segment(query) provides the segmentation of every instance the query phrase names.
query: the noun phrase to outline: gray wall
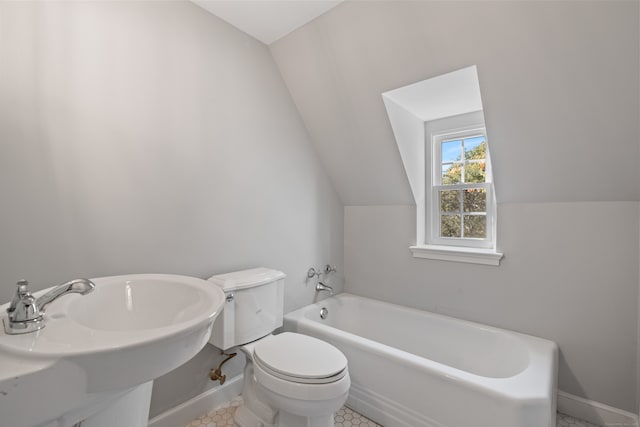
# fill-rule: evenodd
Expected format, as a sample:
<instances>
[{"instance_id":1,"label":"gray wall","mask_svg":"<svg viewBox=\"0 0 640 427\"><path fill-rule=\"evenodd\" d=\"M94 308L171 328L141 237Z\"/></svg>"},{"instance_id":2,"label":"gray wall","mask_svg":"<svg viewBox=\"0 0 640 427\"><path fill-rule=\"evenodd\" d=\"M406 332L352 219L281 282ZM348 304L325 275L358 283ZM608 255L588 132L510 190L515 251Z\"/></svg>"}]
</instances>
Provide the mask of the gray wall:
<instances>
[{"instance_id":1,"label":"gray wall","mask_svg":"<svg viewBox=\"0 0 640 427\"><path fill-rule=\"evenodd\" d=\"M638 299L638 201L640 192L639 72L639 5L637 1L549 2L420 2L390 1L386 2L346 2L270 46L272 52L321 157L345 205L345 259L347 291L537 335L557 341L561 349L560 389L630 411L637 411L635 375L636 370ZM415 243L415 207L380 93L473 64L477 64L492 158L499 206L498 245L506 257L499 268L411 258L408 246Z\"/></svg>"},{"instance_id":2,"label":"gray wall","mask_svg":"<svg viewBox=\"0 0 640 427\"><path fill-rule=\"evenodd\" d=\"M306 131L267 47L188 2L0 2L0 284L0 302L10 299L15 281L26 277L37 290L77 276L93 277L131 273L156 272L183 274L206 278L212 274L256 266L272 267L286 272L286 311L311 303L316 296L311 283L305 283L306 268L332 262L343 272L343 206L317 159ZM211 386L205 376L219 355L209 346L197 358L155 388L152 414L159 412ZM340 290L341 278L334 282Z\"/></svg>"},{"instance_id":3,"label":"gray wall","mask_svg":"<svg viewBox=\"0 0 640 427\"><path fill-rule=\"evenodd\" d=\"M295 107L266 47L191 4L167 2L54 3L0 2L0 257L0 302L10 299L12 283L25 276L36 290L79 275L91 277L138 272L163 272L203 276L262 264L287 272L286 310L312 302L315 293L303 277L307 267L331 261L343 272L343 214L345 219L344 256L348 291L554 339L561 345L561 389L627 410L636 410L635 375L638 286L638 193L638 2L347 2L270 47L295 102ZM500 203L499 246L507 254L500 268L412 259L407 247L415 240L415 213L409 188L380 97L381 92L472 64L478 64ZM190 363L156 382L152 411L153 415L213 386L204 375L220 358L210 345ZM315 157L316 149L339 193L348 205L397 205L343 207ZM238 374L242 360L236 359L228 371Z\"/></svg>"},{"instance_id":4,"label":"gray wall","mask_svg":"<svg viewBox=\"0 0 640 427\"><path fill-rule=\"evenodd\" d=\"M547 338L558 343L560 348L559 386L562 390L619 408L635 412L635 380L638 283L638 204L634 202L535 203L500 204L498 210L499 221L498 238L505 257L499 267L437 261L413 258L408 247L415 242L415 206L345 206L345 241L346 291L357 294Z\"/></svg>"},{"instance_id":5,"label":"gray wall","mask_svg":"<svg viewBox=\"0 0 640 427\"><path fill-rule=\"evenodd\" d=\"M637 339L637 353L636 376L637 380L636 391L636 406L637 410L636 412L640 417L640 283L639 281L638 304L638 316ZM637 120L638 126L640 129L640 111L639 109ZM640 22L640 6L637 13L639 22ZM640 89L639 87L638 98L640 100ZM640 269L640 260L639 258L638 268ZM640 73L638 73L638 78L640 81ZM640 42L639 44L638 49L640 53ZM639 236L639 245L640 243L640 234ZM640 135L639 137L639 144L640 142Z\"/></svg>"},{"instance_id":6,"label":"gray wall","mask_svg":"<svg viewBox=\"0 0 640 427\"><path fill-rule=\"evenodd\" d=\"M638 128L639 21L637 1L536 1L410 1L346 2L269 46L339 194L346 205L412 204L413 199L381 98L383 92L475 64L477 64L492 159L493 159L497 202L637 201L640 194Z\"/></svg>"}]
</instances>

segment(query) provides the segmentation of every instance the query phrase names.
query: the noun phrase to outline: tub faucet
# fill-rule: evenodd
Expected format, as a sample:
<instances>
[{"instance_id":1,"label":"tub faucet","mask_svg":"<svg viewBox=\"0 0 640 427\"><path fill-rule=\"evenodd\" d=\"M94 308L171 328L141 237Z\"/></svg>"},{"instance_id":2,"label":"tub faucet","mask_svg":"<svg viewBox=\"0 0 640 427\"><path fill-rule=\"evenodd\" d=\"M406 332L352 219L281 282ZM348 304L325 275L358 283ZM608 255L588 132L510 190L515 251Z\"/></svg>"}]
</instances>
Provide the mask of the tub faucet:
<instances>
[{"instance_id":1,"label":"tub faucet","mask_svg":"<svg viewBox=\"0 0 640 427\"><path fill-rule=\"evenodd\" d=\"M319 281L316 285L315 290L318 292L324 291L328 291L331 296L335 295L334 294L332 286L326 285L322 282Z\"/></svg>"},{"instance_id":2,"label":"tub faucet","mask_svg":"<svg viewBox=\"0 0 640 427\"><path fill-rule=\"evenodd\" d=\"M46 306L62 296L72 293L78 293L83 295L92 291L95 286L89 279L76 279L57 286L48 292L36 299L28 290L28 282L24 280L17 281L17 290L7 310L8 318L3 319L4 326L6 334L22 334L37 331L45 326L43 315Z\"/></svg>"}]
</instances>

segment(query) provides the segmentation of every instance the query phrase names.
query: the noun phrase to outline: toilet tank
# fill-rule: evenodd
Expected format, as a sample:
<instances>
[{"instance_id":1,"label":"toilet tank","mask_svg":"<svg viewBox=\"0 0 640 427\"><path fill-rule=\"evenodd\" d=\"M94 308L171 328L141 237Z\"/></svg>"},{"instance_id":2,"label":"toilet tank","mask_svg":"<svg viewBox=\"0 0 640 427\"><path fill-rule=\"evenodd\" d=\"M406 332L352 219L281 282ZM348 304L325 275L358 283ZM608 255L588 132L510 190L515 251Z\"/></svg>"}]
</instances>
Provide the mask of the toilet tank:
<instances>
[{"instance_id":1,"label":"toilet tank","mask_svg":"<svg viewBox=\"0 0 640 427\"><path fill-rule=\"evenodd\" d=\"M283 272L265 268L255 268L246 270L212 276L209 280L222 289L226 297L223 311L215 320L209 342L220 349L224 350L256 340L271 333L283 325L284 280L286 276Z\"/></svg>"}]
</instances>

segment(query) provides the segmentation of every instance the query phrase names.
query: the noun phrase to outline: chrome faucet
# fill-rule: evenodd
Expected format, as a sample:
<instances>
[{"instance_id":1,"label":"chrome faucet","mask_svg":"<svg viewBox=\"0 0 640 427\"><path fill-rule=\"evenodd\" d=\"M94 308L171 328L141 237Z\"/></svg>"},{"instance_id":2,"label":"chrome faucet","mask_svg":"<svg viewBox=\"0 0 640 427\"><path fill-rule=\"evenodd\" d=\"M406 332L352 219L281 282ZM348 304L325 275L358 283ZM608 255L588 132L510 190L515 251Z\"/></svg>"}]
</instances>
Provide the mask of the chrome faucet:
<instances>
[{"instance_id":1,"label":"chrome faucet","mask_svg":"<svg viewBox=\"0 0 640 427\"><path fill-rule=\"evenodd\" d=\"M8 318L3 319L5 332L8 334L22 334L36 331L41 329L45 326L43 314L47 305L62 296L72 293L86 294L92 291L95 287L94 283L87 279L76 279L57 286L48 292L36 299L28 290L28 282L24 280L17 281L17 290L7 310Z\"/></svg>"},{"instance_id":2,"label":"chrome faucet","mask_svg":"<svg viewBox=\"0 0 640 427\"><path fill-rule=\"evenodd\" d=\"M331 296L335 295L334 294L332 286L326 285L323 282L319 281L316 285L315 290L318 292L324 291L328 291Z\"/></svg>"}]
</instances>

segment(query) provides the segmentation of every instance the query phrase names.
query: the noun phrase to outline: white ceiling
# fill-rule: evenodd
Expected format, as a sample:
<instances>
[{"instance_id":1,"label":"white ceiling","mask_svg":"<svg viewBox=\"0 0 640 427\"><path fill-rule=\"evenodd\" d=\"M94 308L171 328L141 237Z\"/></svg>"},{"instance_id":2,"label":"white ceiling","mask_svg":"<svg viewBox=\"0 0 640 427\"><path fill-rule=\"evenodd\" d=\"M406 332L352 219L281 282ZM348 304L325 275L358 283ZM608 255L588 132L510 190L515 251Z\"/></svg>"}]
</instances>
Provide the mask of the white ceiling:
<instances>
[{"instance_id":1,"label":"white ceiling","mask_svg":"<svg viewBox=\"0 0 640 427\"><path fill-rule=\"evenodd\" d=\"M344 0L282 0L278 1L270 0L191 0L192 2L236 27L268 45L293 31L299 27L311 21L341 3Z\"/></svg>"},{"instance_id":2,"label":"white ceiling","mask_svg":"<svg viewBox=\"0 0 640 427\"><path fill-rule=\"evenodd\" d=\"M483 108L477 71L476 65L434 77L403 87L383 93L382 96L392 100L420 119L425 122L482 110Z\"/></svg>"}]
</instances>

